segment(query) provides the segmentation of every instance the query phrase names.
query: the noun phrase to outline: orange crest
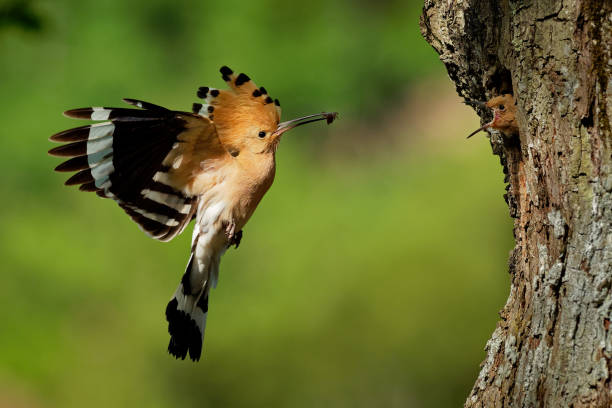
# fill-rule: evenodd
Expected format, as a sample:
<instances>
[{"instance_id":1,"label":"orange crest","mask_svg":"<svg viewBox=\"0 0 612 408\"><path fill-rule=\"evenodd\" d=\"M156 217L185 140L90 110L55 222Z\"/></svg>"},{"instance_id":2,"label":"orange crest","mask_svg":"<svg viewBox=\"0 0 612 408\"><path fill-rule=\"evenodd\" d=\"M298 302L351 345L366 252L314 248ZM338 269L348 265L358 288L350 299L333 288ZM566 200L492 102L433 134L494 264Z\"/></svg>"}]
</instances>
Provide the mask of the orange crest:
<instances>
[{"instance_id":1,"label":"orange crest","mask_svg":"<svg viewBox=\"0 0 612 408\"><path fill-rule=\"evenodd\" d=\"M223 78L229 86L230 90L222 90L205 87L200 87L197 96L205 100L204 104L194 103L193 112L209 119L214 123L220 139L224 145L239 147L248 141L250 136L256 136L263 132L269 135L275 131L280 122L281 110L279 101L271 98L264 87L258 88L250 78L243 73L236 75L228 66L223 66L220 70Z\"/></svg>"}]
</instances>

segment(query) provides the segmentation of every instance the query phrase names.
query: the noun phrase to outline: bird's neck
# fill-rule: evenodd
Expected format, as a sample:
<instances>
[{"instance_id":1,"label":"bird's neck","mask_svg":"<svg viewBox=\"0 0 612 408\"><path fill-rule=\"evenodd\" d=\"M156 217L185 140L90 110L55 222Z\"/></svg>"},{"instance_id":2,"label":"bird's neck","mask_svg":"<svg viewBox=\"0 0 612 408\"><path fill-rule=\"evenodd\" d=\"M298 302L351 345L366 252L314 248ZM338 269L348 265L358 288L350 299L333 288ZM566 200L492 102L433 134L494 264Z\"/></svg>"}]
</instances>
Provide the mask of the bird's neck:
<instances>
[{"instance_id":1,"label":"bird's neck","mask_svg":"<svg viewBox=\"0 0 612 408\"><path fill-rule=\"evenodd\" d=\"M246 149L241 151L239 155L235 157L235 160L247 171L262 175L266 174L274 170L275 166L275 153L273 152L254 153Z\"/></svg>"}]
</instances>

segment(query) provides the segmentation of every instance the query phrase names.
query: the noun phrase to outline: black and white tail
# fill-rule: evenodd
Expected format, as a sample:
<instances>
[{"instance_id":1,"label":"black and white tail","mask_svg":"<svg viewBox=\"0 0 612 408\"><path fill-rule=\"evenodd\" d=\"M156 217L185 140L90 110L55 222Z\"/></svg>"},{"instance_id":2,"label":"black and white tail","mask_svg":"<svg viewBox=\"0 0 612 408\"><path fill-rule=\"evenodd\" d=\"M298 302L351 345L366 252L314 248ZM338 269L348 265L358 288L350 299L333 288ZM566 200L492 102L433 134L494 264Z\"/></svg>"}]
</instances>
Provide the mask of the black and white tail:
<instances>
[{"instance_id":1,"label":"black and white tail","mask_svg":"<svg viewBox=\"0 0 612 408\"><path fill-rule=\"evenodd\" d=\"M167 351L176 358L184 359L188 355L194 361L198 361L201 355L207 317L210 283L203 274L198 271L198 262L194 260L194 254L192 253L186 270L176 291L166 309L166 318L168 322L168 331L171 337Z\"/></svg>"}]
</instances>

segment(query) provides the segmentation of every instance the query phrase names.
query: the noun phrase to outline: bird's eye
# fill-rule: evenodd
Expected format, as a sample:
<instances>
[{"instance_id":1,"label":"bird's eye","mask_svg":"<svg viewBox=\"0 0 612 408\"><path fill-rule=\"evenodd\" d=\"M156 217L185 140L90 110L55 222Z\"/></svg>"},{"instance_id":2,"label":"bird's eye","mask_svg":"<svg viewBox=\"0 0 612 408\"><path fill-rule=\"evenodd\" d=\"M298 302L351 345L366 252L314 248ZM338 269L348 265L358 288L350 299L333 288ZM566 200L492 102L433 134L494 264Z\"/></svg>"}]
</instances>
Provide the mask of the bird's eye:
<instances>
[{"instance_id":1,"label":"bird's eye","mask_svg":"<svg viewBox=\"0 0 612 408\"><path fill-rule=\"evenodd\" d=\"M261 131L258 133L258 137L260 138L264 138L266 136L266 132L265 131Z\"/></svg>"},{"instance_id":2,"label":"bird's eye","mask_svg":"<svg viewBox=\"0 0 612 408\"><path fill-rule=\"evenodd\" d=\"M504 110L505 108L506 107L502 104L500 104L498 108L500 109L498 110Z\"/></svg>"}]
</instances>

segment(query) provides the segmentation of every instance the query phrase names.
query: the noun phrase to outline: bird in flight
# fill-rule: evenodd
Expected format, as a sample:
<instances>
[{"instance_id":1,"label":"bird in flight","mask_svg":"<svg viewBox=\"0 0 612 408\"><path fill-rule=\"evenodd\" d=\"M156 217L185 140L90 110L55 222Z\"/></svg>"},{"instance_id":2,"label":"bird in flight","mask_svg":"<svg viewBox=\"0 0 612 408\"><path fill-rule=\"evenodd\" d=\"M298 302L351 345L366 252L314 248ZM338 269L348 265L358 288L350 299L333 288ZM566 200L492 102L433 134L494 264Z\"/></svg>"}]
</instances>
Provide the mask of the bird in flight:
<instances>
[{"instance_id":1,"label":"bird in flight","mask_svg":"<svg viewBox=\"0 0 612 408\"><path fill-rule=\"evenodd\" d=\"M245 73L237 75L225 65L220 71L229 90L200 87L197 93L204 103L194 103L192 112L173 111L157 105L133 99L123 100L141 109L96 107L68 110L64 114L69 117L103 122L66 130L51 136L50 141L68 143L49 150L51 155L71 158L54 168L60 172L77 172L66 181L65 185L80 185L79 190L95 192L99 197L113 199L148 236L161 241L168 241L182 232L191 220L195 219L190 255L185 272L166 309L170 339L168 352L177 358L185 359L188 353L193 362L200 359L207 315L210 288L217 285L221 255L232 245L238 247L244 226L273 181L275 173L275 154L281 137L286 131L307 123L324 120L329 124L336 118L337 113L319 113L280 123L281 111L279 101L271 98L264 87L257 87Z\"/></svg>"}]
</instances>

